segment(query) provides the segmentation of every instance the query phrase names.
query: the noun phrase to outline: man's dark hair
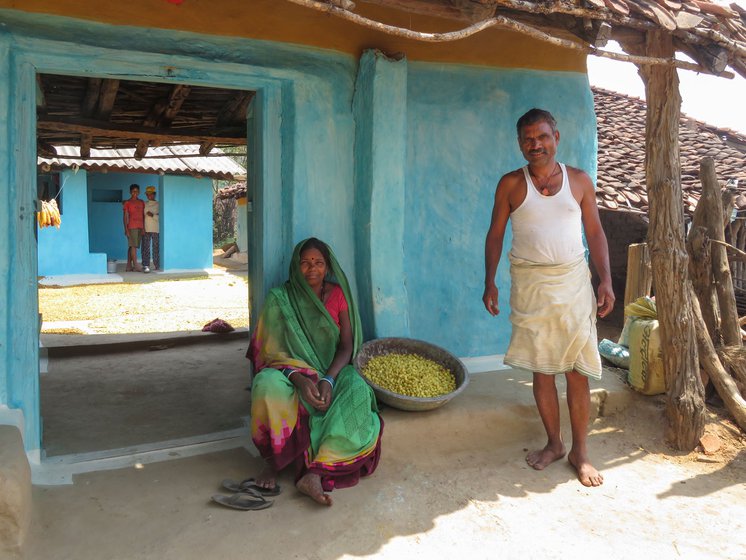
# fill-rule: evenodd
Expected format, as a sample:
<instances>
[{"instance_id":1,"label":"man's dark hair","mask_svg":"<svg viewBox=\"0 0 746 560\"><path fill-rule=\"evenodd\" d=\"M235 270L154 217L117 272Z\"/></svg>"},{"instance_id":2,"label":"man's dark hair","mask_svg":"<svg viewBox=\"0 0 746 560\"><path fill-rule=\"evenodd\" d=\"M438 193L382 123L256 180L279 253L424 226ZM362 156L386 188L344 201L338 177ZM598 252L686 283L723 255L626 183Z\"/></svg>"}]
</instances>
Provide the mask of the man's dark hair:
<instances>
[{"instance_id":1,"label":"man's dark hair","mask_svg":"<svg viewBox=\"0 0 746 560\"><path fill-rule=\"evenodd\" d=\"M129 188L130 192L130 193L135 189L141 190L138 184L131 184Z\"/></svg>"},{"instance_id":2,"label":"man's dark hair","mask_svg":"<svg viewBox=\"0 0 746 560\"><path fill-rule=\"evenodd\" d=\"M516 127L518 136L520 136L522 128L528 125L535 124L539 122L547 122L554 133L557 129L557 124L555 119L551 113L545 110L533 108L520 117L517 122Z\"/></svg>"}]
</instances>

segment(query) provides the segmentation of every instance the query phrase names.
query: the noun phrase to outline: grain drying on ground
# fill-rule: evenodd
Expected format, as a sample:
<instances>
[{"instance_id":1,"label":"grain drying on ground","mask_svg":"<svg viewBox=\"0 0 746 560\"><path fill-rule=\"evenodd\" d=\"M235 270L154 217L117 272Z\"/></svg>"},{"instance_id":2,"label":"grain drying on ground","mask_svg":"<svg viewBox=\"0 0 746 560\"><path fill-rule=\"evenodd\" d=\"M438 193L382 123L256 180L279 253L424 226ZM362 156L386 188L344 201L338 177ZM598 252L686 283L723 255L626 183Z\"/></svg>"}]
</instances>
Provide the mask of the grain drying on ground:
<instances>
[{"instance_id":1,"label":"grain drying on ground","mask_svg":"<svg viewBox=\"0 0 746 560\"><path fill-rule=\"evenodd\" d=\"M42 328L42 332L74 332L79 325L84 325L86 332L100 334L146 333L200 330L207 323L216 318L224 319L235 328L248 327L248 290L246 278L232 275L193 279L162 280L145 283L102 284L66 287L39 287L39 305L44 323L75 322L66 328L61 326Z\"/></svg>"}]
</instances>

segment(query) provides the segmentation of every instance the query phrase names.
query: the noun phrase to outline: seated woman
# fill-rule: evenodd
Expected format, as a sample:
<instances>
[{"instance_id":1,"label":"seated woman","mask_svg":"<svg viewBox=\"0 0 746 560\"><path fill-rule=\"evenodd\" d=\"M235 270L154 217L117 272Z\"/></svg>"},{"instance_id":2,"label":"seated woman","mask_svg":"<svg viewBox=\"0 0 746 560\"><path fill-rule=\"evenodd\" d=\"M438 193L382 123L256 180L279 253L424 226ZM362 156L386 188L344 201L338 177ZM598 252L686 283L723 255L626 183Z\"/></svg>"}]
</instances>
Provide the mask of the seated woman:
<instances>
[{"instance_id":1,"label":"seated woman","mask_svg":"<svg viewBox=\"0 0 746 560\"><path fill-rule=\"evenodd\" d=\"M256 485L269 489L275 488L277 472L292 465L296 473L296 487L319 503L330 506L333 499L325 492L355 485L360 477L372 474L379 461L382 426L373 392L350 363L362 340L360 320L347 280L335 257L326 244L315 238L309 238L295 247L290 266L290 278L284 285L270 291L255 330L249 351L256 375L253 381L251 413L252 439L267 464L256 480Z\"/></svg>"}]
</instances>

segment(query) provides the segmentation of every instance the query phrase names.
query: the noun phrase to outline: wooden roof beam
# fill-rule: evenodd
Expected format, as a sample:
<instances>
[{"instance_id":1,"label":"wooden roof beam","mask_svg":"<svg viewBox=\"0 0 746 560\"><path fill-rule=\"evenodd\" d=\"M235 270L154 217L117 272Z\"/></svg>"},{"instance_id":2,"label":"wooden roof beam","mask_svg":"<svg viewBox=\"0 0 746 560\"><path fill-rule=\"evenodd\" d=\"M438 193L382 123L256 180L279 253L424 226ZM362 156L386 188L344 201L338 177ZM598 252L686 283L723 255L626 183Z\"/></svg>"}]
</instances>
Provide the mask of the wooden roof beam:
<instances>
[{"instance_id":1,"label":"wooden roof beam","mask_svg":"<svg viewBox=\"0 0 746 560\"><path fill-rule=\"evenodd\" d=\"M108 120L111 114L116 98L119 87L119 79L105 79L102 81L96 114L96 117L101 120Z\"/></svg>"},{"instance_id":2,"label":"wooden roof beam","mask_svg":"<svg viewBox=\"0 0 746 560\"><path fill-rule=\"evenodd\" d=\"M88 78L86 90L81 106L81 114L85 117L93 117L97 106L103 80L99 78Z\"/></svg>"},{"instance_id":3,"label":"wooden roof beam","mask_svg":"<svg viewBox=\"0 0 746 560\"><path fill-rule=\"evenodd\" d=\"M165 128L169 127L180 110L184 102L191 92L191 87L187 85L178 84L173 86L167 99L155 102L151 108L143 123L143 127L154 128ZM134 155L135 159L139 160L144 157L151 142L151 141L141 138L137 142Z\"/></svg>"},{"instance_id":4,"label":"wooden roof beam","mask_svg":"<svg viewBox=\"0 0 746 560\"><path fill-rule=\"evenodd\" d=\"M210 130L200 128L154 129L141 126L122 125L90 119L70 119L54 117L43 117L38 120L37 125L39 131L88 133L93 136L114 138L131 139L139 138L155 142L170 143L179 142L200 144L204 142L213 142L217 144L236 145L246 144L246 126L221 127Z\"/></svg>"},{"instance_id":5,"label":"wooden roof beam","mask_svg":"<svg viewBox=\"0 0 746 560\"><path fill-rule=\"evenodd\" d=\"M223 126L238 122L245 123L249 104L254 95L254 91L239 91L229 100L225 104L221 109L217 117L217 124Z\"/></svg>"},{"instance_id":6,"label":"wooden roof beam","mask_svg":"<svg viewBox=\"0 0 746 560\"><path fill-rule=\"evenodd\" d=\"M177 84L172 88L158 124L161 127L169 127L181 109L182 106L190 94L192 89L190 85Z\"/></svg>"},{"instance_id":7,"label":"wooden roof beam","mask_svg":"<svg viewBox=\"0 0 746 560\"><path fill-rule=\"evenodd\" d=\"M80 154L82 158L86 158L90 157L91 152L92 140L92 134L85 132L81 133L80 142Z\"/></svg>"},{"instance_id":8,"label":"wooden roof beam","mask_svg":"<svg viewBox=\"0 0 746 560\"><path fill-rule=\"evenodd\" d=\"M42 140L37 139L37 154L40 156L53 157L57 157L57 151L55 147L51 144Z\"/></svg>"}]
</instances>

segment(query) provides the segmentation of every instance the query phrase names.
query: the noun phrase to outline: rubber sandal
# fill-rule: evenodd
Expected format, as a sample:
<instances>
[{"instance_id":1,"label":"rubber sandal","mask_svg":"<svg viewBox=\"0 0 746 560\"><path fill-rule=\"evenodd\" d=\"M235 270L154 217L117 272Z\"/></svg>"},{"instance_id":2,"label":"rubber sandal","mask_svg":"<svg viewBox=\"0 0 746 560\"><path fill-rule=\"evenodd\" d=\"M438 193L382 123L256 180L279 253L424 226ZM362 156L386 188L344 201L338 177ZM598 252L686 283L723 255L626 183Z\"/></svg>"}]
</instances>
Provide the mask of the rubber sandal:
<instances>
[{"instance_id":1,"label":"rubber sandal","mask_svg":"<svg viewBox=\"0 0 746 560\"><path fill-rule=\"evenodd\" d=\"M222 487L232 492L236 492L237 493L251 491L256 492L264 496L278 496L281 492L281 487L277 482L273 488L265 488L257 485L255 478L248 478L240 482L229 479L222 480Z\"/></svg>"},{"instance_id":2,"label":"rubber sandal","mask_svg":"<svg viewBox=\"0 0 746 560\"><path fill-rule=\"evenodd\" d=\"M211 497L212 501L229 508L245 511L252 511L265 509L273 506L273 501L267 499L260 494L253 492L242 492L228 496L217 494Z\"/></svg>"}]
</instances>

